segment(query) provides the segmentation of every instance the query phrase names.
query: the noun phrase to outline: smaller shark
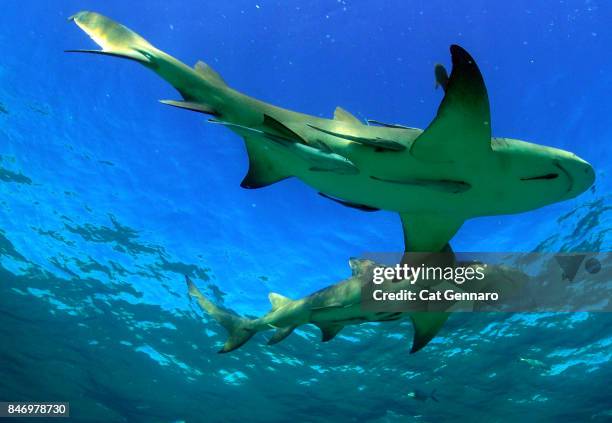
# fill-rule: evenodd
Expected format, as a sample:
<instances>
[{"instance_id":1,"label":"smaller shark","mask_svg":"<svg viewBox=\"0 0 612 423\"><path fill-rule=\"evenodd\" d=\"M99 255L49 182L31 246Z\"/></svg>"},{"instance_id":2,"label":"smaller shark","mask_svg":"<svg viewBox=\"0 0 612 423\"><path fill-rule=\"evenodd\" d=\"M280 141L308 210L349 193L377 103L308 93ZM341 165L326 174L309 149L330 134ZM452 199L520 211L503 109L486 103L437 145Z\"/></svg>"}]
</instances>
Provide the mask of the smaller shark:
<instances>
[{"instance_id":1,"label":"smaller shark","mask_svg":"<svg viewBox=\"0 0 612 423\"><path fill-rule=\"evenodd\" d=\"M436 389L433 389L429 394L424 391L419 389L415 389L407 394L408 397L418 401L425 402L429 399L431 399L436 402L440 402L439 401L435 394L436 394Z\"/></svg>"},{"instance_id":2,"label":"smaller shark","mask_svg":"<svg viewBox=\"0 0 612 423\"><path fill-rule=\"evenodd\" d=\"M372 280L374 268L381 266L372 260L351 258L349 262L352 272L350 277L340 282L322 289L298 300L293 300L276 293L270 293L269 298L272 308L266 315L255 319L247 319L233 312L219 307L205 297L191 280L185 275L189 295L195 298L202 310L211 316L226 329L229 335L220 353L227 353L240 347L258 332L274 329L275 331L268 341L268 345L276 344L290 335L299 326L312 323L322 331L322 342L327 342L334 338L345 326L370 322L378 322L393 321L408 317L412 320L414 331L411 353L420 350L437 334L448 318L450 309L441 309L432 305L416 302L412 311L381 311L365 310L362 306L362 287ZM487 266L486 274L489 279L505 278L513 271L501 266ZM413 287L413 280L394 281L393 290L399 291ZM420 287L423 281L418 280Z\"/></svg>"},{"instance_id":3,"label":"smaller shark","mask_svg":"<svg viewBox=\"0 0 612 423\"><path fill-rule=\"evenodd\" d=\"M525 363L530 367L534 369L539 369L547 371L550 370L550 366L542 361L537 359L533 359L521 357L519 357L519 361Z\"/></svg>"}]
</instances>

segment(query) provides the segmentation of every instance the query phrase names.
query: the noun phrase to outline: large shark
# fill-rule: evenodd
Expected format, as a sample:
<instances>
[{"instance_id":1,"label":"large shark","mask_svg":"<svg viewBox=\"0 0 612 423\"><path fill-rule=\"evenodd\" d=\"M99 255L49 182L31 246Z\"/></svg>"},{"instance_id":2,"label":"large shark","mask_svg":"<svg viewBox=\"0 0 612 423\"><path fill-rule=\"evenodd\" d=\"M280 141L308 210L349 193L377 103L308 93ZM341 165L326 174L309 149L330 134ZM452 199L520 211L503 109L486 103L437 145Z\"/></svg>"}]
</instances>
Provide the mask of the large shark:
<instances>
[{"instance_id":1,"label":"large shark","mask_svg":"<svg viewBox=\"0 0 612 423\"><path fill-rule=\"evenodd\" d=\"M411 304L410 311L377 311L373 308L364 307L367 297L362 288L371 282L374 268L382 266L370 259L349 259L352 274L349 278L297 300L293 300L276 293L269 293L269 299L272 307L270 311L260 318L250 319L242 317L231 311L219 307L205 297L187 275L186 278L189 295L195 298L202 309L224 327L229 335L220 353L231 352L244 344L259 331L276 330L268 341L269 345L278 343L291 334L299 325L312 324L321 329L323 342L331 341L345 326L371 322L382 322L398 320L407 317L412 320L414 331L411 353L421 350L436 335L447 319L455 304L444 304L441 312L439 304L426 301L417 301ZM513 285L524 278L524 273L505 266L462 263L465 267L480 266L486 276L487 286ZM447 282L429 281L406 279L394 282L386 292L401 292L407 290L418 290L425 286L458 288ZM484 292L483 287L478 287L475 292Z\"/></svg>"},{"instance_id":2,"label":"large shark","mask_svg":"<svg viewBox=\"0 0 612 423\"><path fill-rule=\"evenodd\" d=\"M127 28L99 14L85 11L76 14L70 18L100 46L102 50L69 50L128 58L148 67L172 85L181 95L181 100L161 100L164 104L210 115L209 121L229 128L244 139L250 163L248 172L241 185L245 188L261 188L290 177L297 177L326 197L344 205L367 211L382 209L399 213L402 221L406 251L441 251L465 221L473 217L524 212L577 196L594 184L594 171L589 164L570 152L508 138L492 137L488 94L480 71L474 59L460 46L451 45L452 69L450 77L442 65L435 67L436 80L445 93L435 118L425 130L374 121L364 123L340 107L336 108L333 119L324 119L280 108L252 98L229 87L211 67L200 61L192 68L156 48L143 38Z\"/></svg>"}]
</instances>

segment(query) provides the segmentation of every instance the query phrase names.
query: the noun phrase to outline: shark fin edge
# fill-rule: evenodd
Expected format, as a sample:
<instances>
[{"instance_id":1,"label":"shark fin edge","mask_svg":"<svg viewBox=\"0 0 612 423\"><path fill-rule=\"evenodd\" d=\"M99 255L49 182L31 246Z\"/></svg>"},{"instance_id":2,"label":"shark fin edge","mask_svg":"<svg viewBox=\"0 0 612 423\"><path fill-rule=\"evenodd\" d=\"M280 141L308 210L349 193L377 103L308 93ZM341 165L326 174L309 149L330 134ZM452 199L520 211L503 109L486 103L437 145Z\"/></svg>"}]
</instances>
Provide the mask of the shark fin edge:
<instances>
[{"instance_id":1,"label":"shark fin edge","mask_svg":"<svg viewBox=\"0 0 612 423\"><path fill-rule=\"evenodd\" d=\"M272 307L272 311L276 310L281 307L291 302L292 300L288 298L277 293L272 292L268 294L268 298L270 302Z\"/></svg>"},{"instance_id":2,"label":"shark fin edge","mask_svg":"<svg viewBox=\"0 0 612 423\"><path fill-rule=\"evenodd\" d=\"M302 137L290 128L280 121L267 114L264 114L263 125L267 128L271 129L279 134L283 137L289 140L303 144L309 144Z\"/></svg>"},{"instance_id":3,"label":"shark fin edge","mask_svg":"<svg viewBox=\"0 0 612 423\"><path fill-rule=\"evenodd\" d=\"M311 124L306 124L311 128L320 132L339 138L353 142L370 148L374 148L376 152L382 152L386 151L393 152L398 152L403 151L407 148L402 144L393 140L388 140L380 138L366 138L338 132L328 130Z\"/></svg>"},{"instance_id":4,"label":"shark fin edge","mask_svg":"<svg viewBox=\"0 0 612 423\"><path fill-rule=\"evenodd\" d=\"M253 337L257 330L252 327L252 321L242 317L232 312L223 309L217 306L205 297L188 276L185 276L189 296L196 299L200 308L218 322L228 333L228 337L222 349L217 352L224 353L230 352L240 347Z\"/></svg>"},{"instance_id":5,"label":"shark fin edge","mask_svg":"<svg viewBox=\"0 0 612 423\"><path fill-rule=\"evenodd\" d=\"M244 137L249 161L249 170L239 186L246 189L256 189L265 187L293 176L278 168L278 163L270 160L262 143L255 139L251 139L248 137Z\"/></svg>"},{"instance_id":6,"label":"shark fin edge","mask_svg":"<svg viewBox=\"0 0 612 423\"><path fill-rule=\"evenodd\" d=\"M286 338L293 332L296 327L297 326L290 326L286 327L278 328L270 338L267 343L268 345L272 345L276 344L280 342Z\"/></svg>"},{"instance_id":7,"label":"shark fin edge","mask_svg":"<svg viewBox=\"0 0 612 423\"><path fill-rule=\"evenodd\" d=\"M374 263L370 260L366 259L362 259L354 257L349 258L349 266L351 270L353 276L358 276L366 273L367 269Z\"/></svg>"},{"instance_id":8,"label":"shark fin edge","mask_svg":"<svg viewBox=\"0 0 612 423\"><path fill-rule=\"evenodd\" d=\"M420 131L419 129L399 124L393 123L386 123L378 120L372 119L367 119L367 121L368 125L373 126L378 126L397 129L402 129Z\"/></svg>"},{"instance_id":9,"label":"shark fin edge","mask_svg":"<svg viewBox=\"0 0 612 423\"><path fill-rule=\"evenodd\" d=\"M194 65L194 70L204 78L211 84L223 87L227 87L226 83L218 73L209 65L201 60L197 60L199 61Z\"/></svg>"},{"instance_id":10,"label":"shark fin edge","mask_svg":"<svg viewBox=\"0 0 612 423\"><path fill-rule=\"evenodd\" d=\"M334 112L334 120L349 123L356 125L362 125L362 123L359 119L349 112L342 108L343 107L337 106Z\"/></svg>"},{"instance_id":11,"label":"shark fin edge","mask_svg":"<svg viewBox=\"0 0 612 423\"><path fill-rule=\"evenodd\" d=\"M123 58L135 61L140 63L146 65L150 63L148 58L144 55L136 50L132 51L111 51L88 49L68 49L63 52L70 53L82 53L103 55L116 57Z\"/></svg>"},{"instance_id":12,"label":"shark fin edge","mask_svg":"<svg viewBox=\"0 0 612 423\"><path fill-rule=\"evenodd\" d=\"M450 215L420 214L400 213L404 236L405 248L405 252L441 252L463 224L464 219L460 217Z\"/></svg>"},{"instance_id":13,"label":"shark fin edge","mask_svg":"<svg viewBox=\"0 0 612 423\"><path fill-rule=\"evenodd\" d=\"M371 212L380 211L380 209L365 205L361 204L355 203L350 202L335 198L321 192L319 192L319 195L330 200L342 205L346 207L366 212Z\"/></svg>"},{"instance_id":14,"label":"shark fin edge","mask_svg":"<svg viewBox=\"0 0 612 423\"><path fill-rule=\"evenodd\" d=\"M327 342L333 339L344 327L344 325L337 324L325 325L321 324L317 324L317 325L321 331L322 335L321 342Z\"/></svg>"},{"instance_id":15,"label":"shark fin edge","mask_svg":"<svg viewBox=\"0 0 612 423\"><path fill-rule=\"evenodd\" d=\"M446 91L449 79L448 74L445 68L442 64L435 64L434 68L435 84L435 88L442 87L443 90Z\"/></svg>"},{"instance_id":16,"label":"shark fin edge","mask_svg":"<svg viewBox=\"0 0 612 423\"><path fill-rule=\"evenodd\" d=\"M472 157L476 160L481 160L492 152L491 143L491 129L489 100L487 91L483 77L476 63L466 50L456 44L450 47L452 62L452 68L450 76L445 81L443 75L437 76L445 86L445 95L438 109L436 116L425 130L412 144L409 150L412 156L421 161L432 163L450 163L455 161L457 157ZM438 68L437 72L441 73L442 68Z\"/></svg>"},{"instance_id":17,"label":"shark fin edge","mask_svg":"<svg viewBox=\"0 0 612 423\"><path fill-rule=\"evenodd\" d=\"M449 317L449 313L439 312L421 312L419 313L411 313L410 315L414 328L414 335L412 347L410 353L413 354L425 347L436 335Z\"/></svg>"},{"instance_id":18,"label":"shark fin edge","mask_svg":"<svg viewBox=\"0 0 612 423\"><path fill-rule=\"evenodd\" d=\"M180 101L174 100L158 100L163 104L178 108L184 109L214 116L219 116L219 113L211 107L207 105L195 102Z\"/></svg>"}]
</instances>

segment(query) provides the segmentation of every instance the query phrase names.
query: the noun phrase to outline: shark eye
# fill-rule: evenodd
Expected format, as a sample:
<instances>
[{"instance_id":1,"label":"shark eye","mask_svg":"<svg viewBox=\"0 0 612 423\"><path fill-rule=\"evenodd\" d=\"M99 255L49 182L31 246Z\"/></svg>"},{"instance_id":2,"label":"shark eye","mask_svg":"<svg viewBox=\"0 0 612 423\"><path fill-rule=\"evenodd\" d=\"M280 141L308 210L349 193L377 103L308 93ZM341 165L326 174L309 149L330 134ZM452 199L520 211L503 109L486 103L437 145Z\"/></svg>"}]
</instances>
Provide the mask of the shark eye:
<instances>
[{"instance_id":1,"label":"shark eye","mask_svg":"<svg viewBox=\"0 0 612 423\"><path fill-rule=\"evenodd\" d=\"M557 173L550 173L548 174L532 177L519 178L523 181L542 180L548 180L555 179L560 175Z\"/></svg>"}]
</instances>

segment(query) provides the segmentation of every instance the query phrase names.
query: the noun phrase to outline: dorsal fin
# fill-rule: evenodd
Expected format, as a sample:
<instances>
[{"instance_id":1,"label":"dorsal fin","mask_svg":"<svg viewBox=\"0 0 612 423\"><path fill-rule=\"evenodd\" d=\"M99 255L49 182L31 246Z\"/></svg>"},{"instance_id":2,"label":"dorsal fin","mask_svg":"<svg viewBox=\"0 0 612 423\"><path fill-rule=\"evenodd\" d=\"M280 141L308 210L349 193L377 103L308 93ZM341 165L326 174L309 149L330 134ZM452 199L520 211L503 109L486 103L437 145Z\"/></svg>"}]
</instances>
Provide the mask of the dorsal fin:
<instances>
[{"instance_id":1,"label":"dorsal fin","mask_svg":"<svg viewBox=\"0 0 612 423\"><path fill-rule=\"evenodd\" d=\"M225 82L217 72L211 67L203 61L199 60L194 66L194 70L204 77L207 81L215 85L220 86L228 86Z\"/></svg>"},{"instance_id":2,"label":"dorsal fin","mask_svg":"<svg viewBox=\"0 0 612 423\"><path fill-rule=\"evenodd\" d=\"M357 276L363 274L369 266L373 264L374 263L370 260L366 259L360 259L353 257L349 259L349 265L351 269L352 273L353 276Z\"/></svg>"},{"instance_id":3,"label":"dorsal fin","mask_svg":"<svg viewBox=\"0 0 612 423\"><path fill-rule=\"evenodd\" d=\"M276 310L292 301L292 300L279 294L271 292L268 296L270 302L272 306L272 311Z\"/></svg>"},{"instance_id":4,"label":"dorsal fin","mask_svg":"<svg viewBox=\"0 0 612 423\"><path fill-rule=\"evenodd\" d=\"M354 124L361 125L362 124L360 120L350 113L344 109L339 106L335 108L334 115L334 120L336 120Z\"/></svg>"}]
</instances>

